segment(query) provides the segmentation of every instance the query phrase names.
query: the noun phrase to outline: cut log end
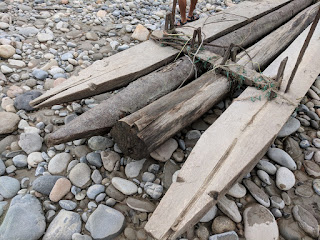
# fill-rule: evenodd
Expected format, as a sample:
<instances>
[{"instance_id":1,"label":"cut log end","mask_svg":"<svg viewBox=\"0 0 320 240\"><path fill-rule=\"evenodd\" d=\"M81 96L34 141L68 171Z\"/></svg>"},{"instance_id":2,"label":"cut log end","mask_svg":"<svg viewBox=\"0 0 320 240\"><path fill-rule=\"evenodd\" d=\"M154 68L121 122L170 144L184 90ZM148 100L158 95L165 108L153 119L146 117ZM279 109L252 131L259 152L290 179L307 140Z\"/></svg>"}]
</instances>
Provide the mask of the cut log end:
<instances>
[{"instance_id":1,"label":"cut log end","mask_svg":"<svg viewBox=\"0 0 320 240\"><path fill-rule=\"evenodd\" d=\"M127 123L120 120L114 126L111 131L111 134L114 140L118 145L118 146L124 154L129 156L134 159L140 159L145 157L149 155L148 149L145 143L138 137L137 132L137 131L134 126L131 126L127 124Z\"/></svg>"}]
</instances>

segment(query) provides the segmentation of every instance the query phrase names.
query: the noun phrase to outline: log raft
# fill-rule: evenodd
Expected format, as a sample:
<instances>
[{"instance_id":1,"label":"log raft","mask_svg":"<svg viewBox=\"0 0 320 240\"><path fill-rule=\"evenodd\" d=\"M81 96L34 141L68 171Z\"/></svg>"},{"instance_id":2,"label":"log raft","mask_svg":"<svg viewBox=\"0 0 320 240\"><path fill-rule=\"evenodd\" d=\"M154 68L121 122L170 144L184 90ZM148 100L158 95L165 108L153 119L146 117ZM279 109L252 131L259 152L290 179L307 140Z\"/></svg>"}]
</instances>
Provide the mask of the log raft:
<instances>
[{"instance_id":1,"label":"log raft","mask_svg":"<svg viewBox=\"0 0 320 240\"><path fill-rule=\"evenodd\" d=\"M111 133L115 141L123 152L130 157L137 159L141 159L157 148L168 139L185 127L189 125L221 100L229 91L230 87L230 83L229 79L221 75L209 72L182 88L164 96L151 104L132 114L118 121L113 128ZM252 58L248 60L248 56L244 52L238 55L243 57L235 63L224 66L218 66L221 60L214 58L208 62L225 70L228 74L229 78L233 75L241 76L244 83L248 85L261 85L260 88L266 87L271 95L271 88L276 90L277 86L270 78L265 81L262 75L251 70L252 69L264 67L278 56L281 52L285 48L314 20L319 3L309 7L300 13L290 21L262 39L246 51ZM204 61L210 57L210 52L199 53L199 57Z\"/></svg>"},{"instance_id":2,"label":"log raft","mask_svg":"<svg viewBox=\"0 0 320 240\"><path fill-rule=\"evenodd\" d=\"M173 60L180 51L169 47L164 48L149 40L125 51L116 54L104 60L98 61L80 72L78 76L73 76L63 83L47 92L34 100L30 104L36 108L50 106L88 97L117 88L124 86L138 78L155 70L160 67L165 65ZM192 27L199 25L203 25L204 41L211 41L235 30L273 11L279 9L293 0L266 0L262 2L252 2L250 1L242 2L236 6L232 7L221 13L211 16L207 19L200 20L195 23L190 23L187 27L179 29L179 33L189 36L189 32ZM302 7L299 4L298 8Z\"/></svg>"},{"instance_id":3,"label":"log raft","mask_svg":"<svg viewBox=\"0 0 320 240\"><path fill-rule=\"evenodd\" d=\"M309 29L305 30L262 74L269 76L273 76L284 58L289 57L284 74L284 80L277 98L271 101L264 98L259 101L252 102L250 97L260 95L260 91L253 88L247 88L230 106L213 125L209 127L199 140L186 161L178 176L177 182L172 184L145 227L146 231L158 240L175 239L193 225L198 222L205 213L223 197L233 184L238 181L252 169L265 153L281 129L319 74L320 62L319 56L320 52L320 26L319 24L299 68L288 93L283 93L298 56L298 52L305 40ZM171 203L179 203L173 209ZM202 174L194 174L195 169Z\"/></svg>"},{"instance_id":4,"label":"log raft","mask_svg":"<svg viewBox=\"0 0 320 240\"><path fill-rule=\"evenodd\" d=\"M108 99L99 104L98 106L84 113L69 123L48 136L47 139L48 143L53 144L57 144L68 141L91 136L98 134L102 134L109 130L116 122L118 120L126 114L130 114L138 110L162 96L174 90L185 80L182 76L187 76L190 74L191 64L184 58L182 67L178 64L168 66L168 69L172 69L170 74L162 74L160 70L140 78L132 83L125 89ZM305 19L299 19L303 23L297 24L297 28L293 32L295 33L303 30L312 20L313 12L311 14L307 9L298 15L309 16ZM267 34L263 27L263 21L259 21L258 27L257 31L261 34ZM284 29L285 35L291 42L296 35L294 34L290 37L290 32L286 34L286 29ZM256 34L248 36L248 40L255 41ZM274 24L278 24L282 22L281 18L275 18ZM217 36L221 35L218 31L219 27L215 27L214 34ZM201 57L206 60L212 53L205 58L204 54L200 52ZM61 103L61 101L53 102L50 99L50 104L57 103ZM289 42L284 42L283 47L287 46ZM305 5L296 5L302 9ZM176 82L172 85L167 85L172 81ZM181 74L178 78L174 72ZM245 32L238 31L238 33L243 35ZM275 58L278 51L271 57ZM135 104L135 108L130 107L133 103ZM287 6L285 6L277 10L280 11ZM151 90L156 87L158 91ZM220 29L220 31L225 31L224 29ZM256 52L256 56L260 55ZM46 105L46 101L42 103ZM268 21L269 17L265 20ZM144 98L141 97L143 94Z\"/></svg>"}]
</instances>

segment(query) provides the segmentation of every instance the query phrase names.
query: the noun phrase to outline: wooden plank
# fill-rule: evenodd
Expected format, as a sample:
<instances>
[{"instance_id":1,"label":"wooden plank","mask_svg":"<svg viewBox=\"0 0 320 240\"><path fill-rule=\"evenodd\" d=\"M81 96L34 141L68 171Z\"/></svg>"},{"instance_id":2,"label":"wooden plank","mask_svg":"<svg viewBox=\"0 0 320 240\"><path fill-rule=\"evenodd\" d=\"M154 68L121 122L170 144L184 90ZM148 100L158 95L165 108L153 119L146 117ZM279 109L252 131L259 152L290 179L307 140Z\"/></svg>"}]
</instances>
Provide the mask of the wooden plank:
<instances>
[{"instance_id":1,"label":"wooden plank","mask_svg":"<svg viewBox=\"0 0 320 240\"><path fill-rule=\"evenodd\" d=\"M274 101L268 101L264 98L260 101L251 102L251 97L262 95L261 91L248 87L231 105L221 116L202 136L188 158L179 174L177 182L172 184L145 227L146 231L157 239L174 239L187 230L187 228L196 223L228 190L236 181L240 179L255 166L259 159L263 156L278 133L308 90L318 75L320 67L320 61L318 57L320 53L320 26L318 26L295 77L289 92L285 94L281 93ZM289 56L288 62L284 75L286 79L291 72L297 57L290 54L301 48L309 29L306 29L294 42L276 61L273 66L278 66L284 57ZM264 73L265 75L274 74L273 70L267 69ZM173 208L172 203L179 203Z\"/></svg>"},{"instance_id":2,"label":"wooden plank","mask_svg":"<svg viewBox=\"0 0 320 240\"><path fill-rule=\"evenodd\" d=\"M50 90L30 103L33 107L42 107L89 97L119 87L124 86L141 76L147 74L173 60L179 51L168 47L164 48L156 44L150 40L140 44L123 52L118 53L104 60L99 61L86 69L80 72L78 76L74 76L70 78L62 84ZM251 21L260 17L283 6L293 0L267 0L257 3L246 1L239 4L221 13L211 16L207 20L196 21L202 26L203 25L204 40L209 41L235 30ZM180 29L180 31L188 35L189 31L195 23L190 23L190 25Z\"/></svg>"},{"instance_id":3,"label":"wooden plank","mask_svg":"<svg viewBox=\"0 0 320 240\"><path fill-rule=\"evenodd\" d=\"M201 27L203 33L205 37L204 41L210 42L247 24L269 13L278 9L292 1L293 0L266 0L262 1L246 1L229 8L212 16L206 18L202 18L197 21L190 23L186 24L185 27L179 28L178 27L177 32L191 37L193 34L193 30Z\"/></svg>"}]
</instances>

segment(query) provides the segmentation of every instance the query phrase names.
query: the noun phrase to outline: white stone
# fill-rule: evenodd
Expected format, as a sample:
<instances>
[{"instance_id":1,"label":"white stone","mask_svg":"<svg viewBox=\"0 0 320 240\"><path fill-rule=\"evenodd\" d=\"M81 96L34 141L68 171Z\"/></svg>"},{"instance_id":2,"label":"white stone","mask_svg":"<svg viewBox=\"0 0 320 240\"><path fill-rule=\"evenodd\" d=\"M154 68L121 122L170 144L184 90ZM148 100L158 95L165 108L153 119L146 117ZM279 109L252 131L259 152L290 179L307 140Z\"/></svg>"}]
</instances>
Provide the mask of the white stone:
<instances>
[{"instance_id":1,"label":"white stone","mask_svg":"<svg viewBox=\"0 0 320 240\"><path fill-rule=\"evenodd\" d=\"M126 195L131 195L137 193L138 189L138 187L132 182L128 180L119 177L115 177L113 178L112 179L112 183L115 188L121 192Z\"/></svg>"},{"instance_id":2,"label":"white stone","mask_svg":"<svg viewBox=\"0 0 320 240\"><path fill-rule=\"evenodd\" d=\"M288 190L292 188L294 186L295 182L295 177L293 173L288 168L284 167L280 167L277 172L276 175L276 184L279 189L284 190Z\"/></svg>"}]
</instances>

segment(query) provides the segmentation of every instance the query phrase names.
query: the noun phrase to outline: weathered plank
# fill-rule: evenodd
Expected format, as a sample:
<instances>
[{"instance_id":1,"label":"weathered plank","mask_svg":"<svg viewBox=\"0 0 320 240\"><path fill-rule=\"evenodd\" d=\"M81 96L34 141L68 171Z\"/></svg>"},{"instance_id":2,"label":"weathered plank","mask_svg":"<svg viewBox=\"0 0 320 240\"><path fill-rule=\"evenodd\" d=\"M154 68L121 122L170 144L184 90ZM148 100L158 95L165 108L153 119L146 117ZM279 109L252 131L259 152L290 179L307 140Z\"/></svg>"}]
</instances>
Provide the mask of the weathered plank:
<instances>
[{"instance_id":1,"label":"weathered plank","mask_svg":"<svg viewBox=\"0 0 320 240\"><path fill-rule=\"evenodd\" d=\"M228 79L220 78L211 72L196 80L186 86L167 95L138 111L120 120L114 127L111 133L121 150L129 156L138 159L145 157L169 138L190 124L217 103L228 93L230 85ZM259 52L252 59L255 63L262 64L267 60L272 60L281 53L281 49L287 47L289 42L293 41L296 37L297 33L301 33L312 20L310 16L314 17L317 11L313 5L307 9L268 36L269 41L264 41L264 49L276 49L266 57L264 51ZM271 88L273 83L271 79L267 79L257 72L249 69L253 67L250 63L245 69L240 64L247 61L246 55L236 63L229 63L225 66L219 65L220 60L215 58L207 61L215 66L218 62L219 67L227 71L229 78L238 75L239 83L242 82L249 85L255 85L265 90ZM287 36L286 41L279 42L278 38L282 36L280 32ZM205 60L208 59L210 53L206 52L199 55ZM287 29L293 26L297 26L291 34L287 34ZM252 82L251 78L257 82ZM261 45L259 41L257 45ZM278 48L274 48L275 44Z\"/></svg>"},{"instance_id":2,"label":"weathered plank","mask_svg":"<svg viewBox=\"0 0 320 240\"><path fill-rule=\"evenodd\" d=\"M318 57L320 53L320 26L318 26L300 66L288 93L280 93L274 101L268 101L264 98L260 101L251 102L251 97L262 95L261 91L251 88L246 89L202 136L191 153L178 176L178 181L172 184L145 227L150 234L157 239L174 239L187 230L188 227L198 222L201 217L224 195L233 184L253 168L257 162L264 154L298 104L300 99L304 96L318 75L320 67L320 61ZM286 81L293 68L297 57L294 53L302 47L309 29L306 29L290 46L263 74L268 75L273 75L275 70L283 59L288 56L289 58L284 77ZM173 208L172 203L179 203ZM283 81L284 87L287 82Z\"/></svg>"},{"instance_id":3,"label":"weathered plank","mask_svg":"<svg viewBox=\"0 0 320 240\"><path fill-rule=\"evenodd\" d=\"M124 86L141 76L147 74L173 60L179 51L168 47L164 48L150 41L145 42L127 50L116 54L104 60L99 61L88 68L80 72L78 77L73 76L62 84L48 91L44 94L31 102L31 105L37 107L43 107L79 99L95 95L119 87ZM208 41L215 39L236 29L270 12L283 6L292 0L267 0L260 2L251 2L249 1L243 2L229 9L224 12L210 17L206 20L197 21L202 27L203 21L205 21L203 28L204 40ZM194 24L192 23L188 26L179 30L187 34Z\"/></svg>"},{"instance_id":4,"label":"weathered plank","mask_svg":"<svg viewBox=\"0 0 320 240\"><path fill-rule=\"evenodd\" d=\"M302 10L309 6L313 3L313 0L303 0L305 1L298 0L294 0L286 5L252 22L215 40L209 43L220 46L228 46L232 43L241 46L242 48L246 48L262 38L275 29L279 27L283 24L288 21ZM215 53L220 55L224 55L226 49L220 47L208 46L207 49L208 50Z\"/></svg>"}]
</instances>

